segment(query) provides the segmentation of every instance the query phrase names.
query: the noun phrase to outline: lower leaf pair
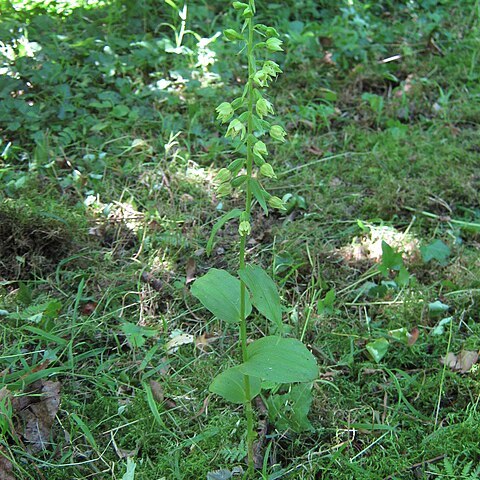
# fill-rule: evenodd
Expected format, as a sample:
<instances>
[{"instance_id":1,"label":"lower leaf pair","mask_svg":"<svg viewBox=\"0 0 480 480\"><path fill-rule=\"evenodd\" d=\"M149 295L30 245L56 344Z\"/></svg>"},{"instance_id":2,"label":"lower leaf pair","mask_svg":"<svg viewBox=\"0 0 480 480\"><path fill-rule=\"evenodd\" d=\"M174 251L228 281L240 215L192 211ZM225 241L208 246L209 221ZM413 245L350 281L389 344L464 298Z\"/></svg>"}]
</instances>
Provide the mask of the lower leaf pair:
<instances>
[{"instance_id":1,"label":"lower leaf pair","mask_svg":"<svg viewBox=\"0 0 480 480\"><path fill-rule=\"evenodd\" d=\"M284 338L277 336L267 336L253 342L247 347L248 357L247 361L237 366L228 369L217 376L210 386L210 391L219 395L233 403L244 403L250 401L261 392L263 382L268 382L268 386L276 384L313 381L317 376L317 366L315 358L302 342L292 338ZM245 376L249 377L250 392L248 396L245 387Z\"/></svg>"}]
</instances>

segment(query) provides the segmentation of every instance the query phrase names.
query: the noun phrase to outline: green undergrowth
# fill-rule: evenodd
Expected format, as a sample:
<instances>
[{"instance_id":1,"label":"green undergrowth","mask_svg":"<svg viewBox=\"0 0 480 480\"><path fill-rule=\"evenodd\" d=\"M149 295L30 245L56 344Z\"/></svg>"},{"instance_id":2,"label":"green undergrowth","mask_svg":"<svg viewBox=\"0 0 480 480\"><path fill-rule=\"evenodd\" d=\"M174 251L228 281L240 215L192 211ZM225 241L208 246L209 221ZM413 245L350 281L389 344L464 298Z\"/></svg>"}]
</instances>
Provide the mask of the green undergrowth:
<instances>
[{"instance_id":1,"label":"green undergrowth","mask_svg":"<svg viewBox=\"0 0 480 480\"><path fill-rule=\"evenodd\" d=\"M244 465L246 427L241 413L208 393L208 384L224 367L238 363L235 331L210 317L189 292L189 283L212 267L235 269L235 259L228 253L238 240L235 222L218 231L211 256L206 255L207 241L217 217L240 204L237 199L223 202L215 197L212 180L228 156L228 145L218 133L214 110L225 89L243 91L244 74L231 48L216 32L234 24L221 1L188 3L186 28L192 30L179 41L182 19L176 2L76 2L84 7L58 2L2 2L0 100L0 473L6 456L16 479L200 479L212 471ZM399 479L479 478L480 450L478 443L480 380L478 364L466 373L446 367L439 361L449 353L480 350L480 274L479 133L478 2L444 1L345 3L340 9L335 2L262 2L260 14L276 20L285 37L285 73L271 91L291 141L272 150L271 161L279 178L271 192L286 199L288 212L254 217L248 255L260 264L274 266L270 272L280 285L291 336L304 339L321 367L309 418L312 428L300 434L278 429L271 420L261 438L259 478ZM9 412L4 387L16 398L28 397L30 384L60 381L60 404L43 450L34 450L24 433L20 411ZM399 265L382 275L382 240L403 255L409 283L398 282ZM376 362L368 352L369 343L388 340L388 351ZM252 317L251 337L270 332L262 320ZM180 335L191 335L176 349L169 343ZM136 476L124 476L133 458ZM410 345L401 330L419 337ZM262 404L256 406L256 416L264 420ZM401 59L380 63L398 53Z\"/></svg>"}]
</instances>

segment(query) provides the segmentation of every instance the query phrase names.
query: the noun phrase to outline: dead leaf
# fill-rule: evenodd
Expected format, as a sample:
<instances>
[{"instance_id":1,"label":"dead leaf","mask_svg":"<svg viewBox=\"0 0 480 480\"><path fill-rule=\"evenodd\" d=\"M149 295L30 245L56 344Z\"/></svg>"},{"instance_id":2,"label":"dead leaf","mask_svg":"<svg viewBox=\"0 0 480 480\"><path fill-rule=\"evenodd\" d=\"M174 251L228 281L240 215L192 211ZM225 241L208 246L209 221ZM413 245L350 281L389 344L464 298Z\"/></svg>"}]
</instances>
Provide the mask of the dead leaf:
<instances>
[{"instance_id":1,"label":"dead leaf","mask_svg":"<svg viewBox=\"0 0 480 480\"><path fill-rule=\"evenodd\" d=\"M194 258L189 258L187 262L186 269L186 283L187 285L193 281L195 280L196 267L196 263Z\"/></svg>"},{"instance_id":2,"label":"dead leaf","mask_svg":"<svg viewBox=\"0 0 480 480\"><path fill-rule=\"evenodd\" d=\"M5 456L1 448L0 450L0 480L16 480L14 475L13 474L13 466L9 459Z\"/></svg>"},{"instance_id":3,"label":"dead leaf","mask_svg":"<svg viewBox=\"0 0 480 480\"><path fill-rule=\"evenodd\" d=\"M41 379L31 384L26 395L12 398L12 407L16 417L16 429L21 435L30 451L37 453L42 450L46 449L49 442L50 432L60 405L60 382L49 381Z\"/></svg>"},{"instance_id":4,"label":"dead leaf","mask_svg":"<svg viewBox=\"0 0 480 480\"><path fill-rule=\"evenodd\" d=\"M408 337L408 345L411 346L415 344L419 337L419 333L420 333L419 329L416 327L414 327L411 331Z\"/></svg>"},{"instance_id":5,"label":"dead leaf","mask_svg":"<svg viewBox=\"0 0 480 480\"><path fill-rule=\"evenodd\" d=\"M461 373L468 373L471 369L474 364L478 361L479 355L477 351L467 351L463 350L457 355L451 352L448 353L446 357L441 358L441 363L449 367L451 370L460 372Z\"/></svg>"},{"instance_id":6,"label":"dead leaf","mask_svg":"<svg viewBox=\"0 0 480 480\"><path fill-rule=\"evenodd\" d=\"M163 403L164 399L164 395L163 388L160 383L154 380L150 380L150 386L154 400L159 403Z\"/></svg>"},{"instance_id":7,"label":"dead leaf","mask_svg":"<svg viewBox=\"0 0 480 480\"><path fill-rule=\"evenodd\" d=\"M97 302L87 302L81 307L80 311L82 315L89 316L93 314L98 304Z\"/></svg>"},{"instance_id":8,"label":"dead leaf","mask_svg":"<svg viewBox=\"0 0 480 480\"><path fill-rule=\"evenodd\" d=\"M166 345L166 349L168 354L176 352L181 345L189 344L195 342L195 338L192 334L187 334L179 333L179 334L172 335L172 339L168 341Z\"/></svg>"},{"instance_id":9,"label":"dead leaf","mask_svg":"<svg viewBox=\"0 0 480 480\"><path fill-rule=\"evenodd\" d=\"M141 280L149 285L155 290L157 291L161 291L163 286L163 282L160 280L154 277L151 273L144 271L141 275Z\"/></svg>"},{"instance_id":10,"label":"dead leaf","mask_svg":"<svg viewBox=\"0 0 480 480\"><path fill-rule=\"evenodd\" d=\"M196 347L200 349L200 350L204 352L210 349L210 344L218 340L220 336L215 336L205 333L200 336L196 338L195 343Z\"/></svg>"}]
</instances>

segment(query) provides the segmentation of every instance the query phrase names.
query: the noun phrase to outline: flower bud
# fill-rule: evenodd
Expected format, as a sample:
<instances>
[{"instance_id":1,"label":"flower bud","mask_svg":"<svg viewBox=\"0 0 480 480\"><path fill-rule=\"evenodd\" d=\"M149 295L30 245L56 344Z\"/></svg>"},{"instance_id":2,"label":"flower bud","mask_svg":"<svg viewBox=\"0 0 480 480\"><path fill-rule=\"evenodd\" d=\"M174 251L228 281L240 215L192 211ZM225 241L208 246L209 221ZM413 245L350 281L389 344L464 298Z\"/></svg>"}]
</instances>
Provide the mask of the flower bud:
<instances>
[{"instance_id":1,"label":"flower bud","mask_svg":"<svg viewBox=\"0 0 480 480\"><path fill-rule=\"evenodd\" d=\"M278 125L273 125L270 130L270 137L274 139L281 142L285 142L285 138L286 134L285 130L280 126Z\"/></svg>"},{"instance_id":2,"label":"flower bud","mask_svg":"<svg viewBox=\"0 0 480 480\"><path fill-rule=\"evenodd\" d=\"M279 35L278 31L275 28L271 27L267 27L265 31L267 37L278 37Z\"/></svg>"},{"instance_id":3,"label":"flower bud","mask_svg":"<svg viewBox=\"0 0 480 480\"><path fill-rule=\"evenodd\" d=\"M242 40L244 39L243 35L242 35L233 29L226 29L224 32L224 37L225 35L226 39L231 41Z\"/></svg>"},{"instance_id":4,"label":"flower bud","mask_svg":"<svg viewBox=\"0 0 480 480\"><path fill-rule=\"evenodd\" d=\"M215 178L215 182L220 183L224 183L230 181L230 180L232 176L232 172L228 169L227 168L224 168L220 169Z\"/></svg>"},{"instance_id":5,"label":"flower bud","mask_svg":"<svg viewBox=\"0 0 480 480\"><path fill-rule=\"evenodd\" d=\"M267 202L270 207L280 210L286 210L284 203L279 197L275 196L271 196L268 200Z\"/></svg>"},{"instance_id":6,"label":"flower bud","mask_svg":"<svg viewBox=\"0 0 480 480\"><path fill-rule=\"evenodd\" d=\"M272 166L268 163L264 163L260 168L260 173L264 176L268 178L277 178Z\"/></svg>"},{"instance_id":7,"label":"flower bud","mask_svg":"<svg viewBox=\"0 0 480 480\"><path fill-rule=\"evenodd\" d=\"M248 4L242 2L236 1L232 3L234 9L236 10L248 8Z\"/></svg>"},{"instance_id":8,"label":"flower bud","mask_svg":"<svg viewBox=\"0 0 480 480\"><path fill-rule=\"evenodd\" d=\"M227 183L222 183L222 184L218 186L216 190L217 196L222 197L231 194L232 190L232 186L230 183L226 182Z\"/></svg>"},{"instance_id":9,"label":"flower bud","mask_svg":"<svg viewBox=\"0 0 480 480\"><path fill-rule=\"evenodd\" d=\"M238 229L240 236L247 236L250 234L251 230L251 226L249 221L241 221Z\"/></svg>"},{"instance_id":10,"label":"flower bud","mask_svg":"<svg viewBox=\"0 0 480 480\"><path fill-rule=\"evenodd\" d=\"M246 18L252 18L254 14L253 10L248 6L243 12L243 16Z\"/></svg>"},{"instance_id":11,"label":"flower bud","mask_svg":"<svg viewBox=\"0 0 480 480\"><path fill-rule=\"evenodd\" d=\"M261 158L263 158L264 154L266 157L268 154L268 152L265 143L261 141L258 141L254 144L253 149L253 153Z\"/></svg>"}]
</instances>

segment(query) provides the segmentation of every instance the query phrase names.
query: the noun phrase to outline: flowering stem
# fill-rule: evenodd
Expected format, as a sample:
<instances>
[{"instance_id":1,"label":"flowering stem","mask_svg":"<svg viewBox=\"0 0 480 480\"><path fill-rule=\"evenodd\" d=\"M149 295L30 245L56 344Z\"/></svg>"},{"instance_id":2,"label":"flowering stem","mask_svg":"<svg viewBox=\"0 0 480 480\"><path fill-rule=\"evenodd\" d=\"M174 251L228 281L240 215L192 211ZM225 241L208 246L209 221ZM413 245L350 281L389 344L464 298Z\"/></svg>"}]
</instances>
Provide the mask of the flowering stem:
<instances>
[{"instance_id":1,"label":"flowering stem","mask_svg":"<svg viewBox=\"0 0 480 480\"><path fill-rule=\"evenodd\" d=\"M252 177L253 163L253 145L254 141L253 132L253 119L254 97L253 76L255 72L255 59L253 53L253 35L254 31L253 18L248 18L248 41L247 45L248 65L248 105L247 110L248 114L247 127L247 162L246 199L245 210L248 220L250 220L252 197L250 181ZM247 422L247 440L248 462L247 478L252 476L254 471L254 459L253 444L255 438L252 403L249 399L244 405ZM243 362L248 360L247 344L246 311L246 284L241 280L240 295L240 334ZM241 269L245 267L245 255L247 235L241 235L240 246L239 265ZM244 385L246 397L250 399L250 382L249 378L246 374L244 377Z\"/></svg>"}]
</instances>

